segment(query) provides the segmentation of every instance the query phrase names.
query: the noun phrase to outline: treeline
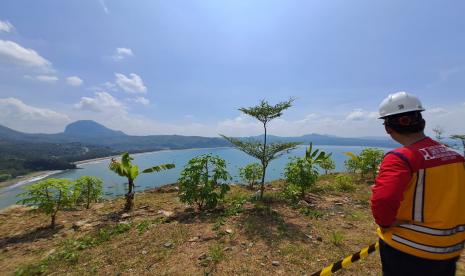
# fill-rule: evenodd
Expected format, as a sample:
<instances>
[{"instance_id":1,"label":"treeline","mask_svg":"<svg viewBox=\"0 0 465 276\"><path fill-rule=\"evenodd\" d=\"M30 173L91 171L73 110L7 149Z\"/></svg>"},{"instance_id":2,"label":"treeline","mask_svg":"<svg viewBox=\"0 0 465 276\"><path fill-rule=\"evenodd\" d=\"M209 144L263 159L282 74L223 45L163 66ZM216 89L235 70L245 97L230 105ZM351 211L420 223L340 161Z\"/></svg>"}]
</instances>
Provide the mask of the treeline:
<instances>
[{"instance_id":1,"label":"treeline","mask_svg":"<svg viewBox=\"0 0 465 276\"><path fill-rule=\"evenodd\" d=\"M89 145L85 145L80 143L35 143L9 142L0 142L0 181L4 181L9 179L35 171L52 170L63 170L77 168L72 162L83 160L108 156L119 153L107 147Z\"/></svg>"}]
</instances>

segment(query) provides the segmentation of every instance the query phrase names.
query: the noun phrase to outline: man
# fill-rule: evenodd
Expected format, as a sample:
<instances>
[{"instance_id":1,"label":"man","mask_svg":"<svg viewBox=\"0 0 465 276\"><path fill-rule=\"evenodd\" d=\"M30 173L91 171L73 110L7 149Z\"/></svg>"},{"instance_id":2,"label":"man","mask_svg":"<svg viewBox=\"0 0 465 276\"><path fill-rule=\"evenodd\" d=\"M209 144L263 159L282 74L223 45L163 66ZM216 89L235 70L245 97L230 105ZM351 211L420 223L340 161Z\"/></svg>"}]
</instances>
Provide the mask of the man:
<instances>
[{"instance_id":1,"label":"man","mask_svg":"<svg viewBox=\"0 0 465 276\"><path fill-rule=\"evenodd\" d=\"M374 218L379 227L378 232L380 239L380 254L384 276L397 275L438 275L442 276L455 275L456 263L464 247L465 235L465 160L460 154L424 135L425 122L421 113L424 109L421 103L416 97L405 92L398 92L387 97L380 105L380 119L384 120L385 130L392 138L404 146L387 153L383 160L372 190L371 205Z\"/></svg>"}]
</instances>

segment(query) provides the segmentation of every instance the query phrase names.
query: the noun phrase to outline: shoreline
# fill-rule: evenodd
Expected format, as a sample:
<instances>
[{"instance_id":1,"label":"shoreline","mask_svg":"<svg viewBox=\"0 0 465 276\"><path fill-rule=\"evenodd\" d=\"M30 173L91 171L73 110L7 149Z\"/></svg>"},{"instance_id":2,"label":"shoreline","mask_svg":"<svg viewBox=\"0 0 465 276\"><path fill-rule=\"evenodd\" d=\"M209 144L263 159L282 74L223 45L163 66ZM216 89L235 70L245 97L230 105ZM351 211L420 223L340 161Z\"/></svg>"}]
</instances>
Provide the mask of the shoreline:
<instances>
[{"instance_id":1,"label":"shoreline","mask_svg":"<svg viewBox=\"0 0 465 276\"><path fill-rule=\"evenodd\" d=\"M6 192L14 188L28 184L45 178L49 176L57 174L63 171L64 170L55 170L51 171L39 171L30 173L23 176L14 178L9 180L2 183L0 183L0 191L2 192Z\"/></svg>"},{"instance_id":2,"label":"shoreline","mask_svg":"<svg viewBox=\"0 0 465 276\"><path fill-rule=\"evenodd\" d=\"M151 151L134 153L130 153L131 156L137 156L151 153L162 152L170 151L191 150L212 149L231 148L229 147L209 147L205 148L196 148L176 149L166 149ZM113 158L118 158L122 155L114 155L112 156L102 157L84 160L73 162L76 166L85 165L87 164L98 163L102 161L109 160Z\"/></svg>"},{"instance_id":3,"label":"shoreline","mask_svg":"<svg viewBox=\"0 0 465 276\"><path fill-rule=\"evenodd\" d=\"M57 174L62 172L65 170L55 170L53 171L38 171L29 173L23 176L17 177L0 183L0 191L5 192L11 189L31 183L45 178L49 176ZM72 162L74 164L79 168L79 166L90 164L97 163L113 158L117 158L122 155L111 155L113 156L102 157ZM226 148L230 147L210 147L208 148L198 148L176 149L166 149L153 151L141 152L131 154L132 156L136 156L141 155L158 152L171 151L188 150L211 149Z\"/></svg>"}]
</instances>

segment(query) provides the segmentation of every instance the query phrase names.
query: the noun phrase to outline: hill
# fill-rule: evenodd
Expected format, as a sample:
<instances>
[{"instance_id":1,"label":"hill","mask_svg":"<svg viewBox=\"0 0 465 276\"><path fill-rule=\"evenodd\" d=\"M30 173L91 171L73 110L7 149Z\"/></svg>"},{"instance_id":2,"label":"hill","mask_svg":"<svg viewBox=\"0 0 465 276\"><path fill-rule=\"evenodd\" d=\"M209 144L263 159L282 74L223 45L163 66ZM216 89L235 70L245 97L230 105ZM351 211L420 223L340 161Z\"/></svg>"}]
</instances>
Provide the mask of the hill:
<instances>
[{"instance_id":1,"label":"hill","mask_svg":"<svg viewBox=\"0 0 465 276\"><path fill-rule=\"evenodd\" d=\"M50 134L33 134L23 133L0 125L0 182L29 172L45 170L58 170L74 168L72 162L119 154L126 151L132 153L174 149L203 148L226 147L231 145L224 139L216 137L185 136L179 135L154 135L142 136L128 135L121 131L110 129L94 121L85 120L74 122L68 125L62 133ZM380 147L396 147L395 142L385 139L347 138L318 134L311 134L298 137L290 137L268 136L270 142L285 141L300 142L306 144L312 142L317 145L365 146ZM263 139L263 135L253 137L242 137L242 139Z\"/></svg>"}]
</instances>

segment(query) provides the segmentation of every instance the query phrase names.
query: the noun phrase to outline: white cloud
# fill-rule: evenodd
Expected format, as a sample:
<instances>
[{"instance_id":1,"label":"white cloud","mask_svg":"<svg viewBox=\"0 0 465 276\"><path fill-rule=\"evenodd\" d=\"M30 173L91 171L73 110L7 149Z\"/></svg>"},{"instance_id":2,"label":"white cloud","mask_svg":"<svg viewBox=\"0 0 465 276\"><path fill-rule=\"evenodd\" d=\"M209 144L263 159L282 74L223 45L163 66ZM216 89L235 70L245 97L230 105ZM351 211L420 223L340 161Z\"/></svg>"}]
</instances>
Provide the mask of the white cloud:
<instances>
[{"instance_id":1,"label":"white cloud","mask_svg":"<svg viewBox=\"0 0 465 276\"><path fill-rule=\"evenodd\" d=\"M96 112L104 112L111 111L115 109L117 110L122 109L120 110L125 110L126 108L123 104L107 92L103 91L101 92L96 92L94 97L82 97L79 103L75 104L75 108L81 110Z\"/></svg>"},{"instance_id":2,"label":"white cloud","mask_svg":"<svg viewBox=\"0 0 465 276\"><path fill-rule=\"evenodd\" d=\"M84 81L80 78L76 76L69 76L71 77L67 77L66 80L67 84L71 85L72 86L76 86L76 87L81 85L83 82Z\"/></svg>"},{"instance_id":3,"label":"white cloud","mask_svg":"<svg viewBox=\"0 0 465 276\"><path fill-rule=\"evenodd\" d=\"M109 14L110 13L108 8L105 2L105 0L99 0L100 3L105 13L105 14Z\"/></svg>"},{"instance_id":4,"label":"white cloud","mask_svg":"<svg viewBox=\"0 0 465 276\"><path fill-rule=\"evenodd\" d=\"M134 93L143 93L147 92L147 89L143 82L143 81L140 76L134 73L129 74L129 78L123 74L117 73L115 73L116 81L115 81L118 86L122 89L127 92Z\"/></svg>"},{"instance_id":5,"label":"white cloud","mask_svg":"<svg viewBox=\"0 0 465 276\"><path fill-rule=\"evenodd\" d=\"M14 27L10 22L6 21L1 21L0 19L0 32L11 32L14 28Z\"/></svg>"},{"instance_id":6,"label":"white cloud","mask_svg":"<svg viewBox=\"0 0 465 276\"><path fill-rule=\"evenodd\" d=\"M36 79L37 80L41 82L50 83L56 83L58 81L58 77L50 75L39 75L35 77Z\"/></svg>"},{"instance_id":7,"label":"white cloud","mask_svg":"<svg viewBox=\"0 0 465 276\"><path fill-rule=\"evenodd\" d=\"M134 56L133 52L130 48L126 48L122 47L121 48L117 48L114 55L113 54L113 59L117 61L123 60L124 59L128 57Z\"/></svg>"},{"instance_id":8,"label":"white cloud","mask_svg":"<svg viewBox=\"0 0 465 276\"><path fill-rule=\"evenodd\" d=\"M0 124L20 131L31 132L55 132L62 131L64 126L65 125L70 122L70 118L66 115L49 109L36 107L25 104L21 100L14 98L4 98L0 100L0 119Z\"/></svg>"},{"instance_id":9,"label":"white cloud","mask_svg":"<svg viewBox=\"0 0 465 276\"><path fill-rule=\"evenodd\" d=\"M0 40L0 63L13 64L17 65L22 66L45 69L48 71L51 69L51 62L50 62L38 54L35 50L22 47L22 46L12 41L4 40Z\"/></svg>"},{"instance_id":10,"label":"white cloud","mask_svg":"<svg viewBox=\"0 0 465 276\"><path fill-rule=\"evenodd\" d=\"M136 104L137 103L147 106L150 104L150 100L146 99L148 98L142 97L138 97L133 100Z\"/></svg>"},{"instance_id":11,"label":"white cloud","mask_svg":"<svg viewBox=\"0 0 465 276\"><path fill-rule=\"evenodd\" d=\"M363 109L358 108L353 110L344 118L349 121L360 121L372 119L376 118L379 115L375 112L371 112L363 110Z\"/></svg>"},{"instance_id":12,"label":"white cloud","mask_svg":"<svg viewBox=\"0 0 465 276\"><path fill-rule=\"evenodd\" d=\"M437 107L435 108L431 108L426 110L425 113L425 114L438 115L446 114L447 112L447 110L441 107Z\"/></svg>"}]
</instances>

